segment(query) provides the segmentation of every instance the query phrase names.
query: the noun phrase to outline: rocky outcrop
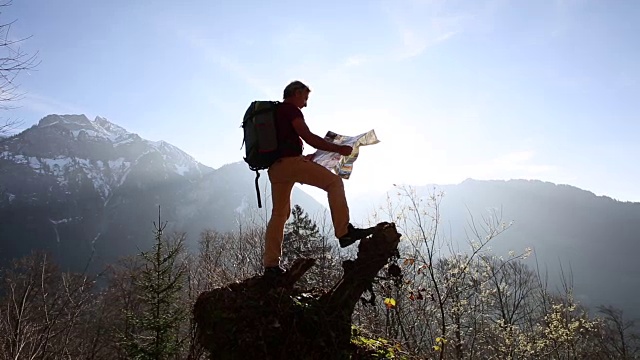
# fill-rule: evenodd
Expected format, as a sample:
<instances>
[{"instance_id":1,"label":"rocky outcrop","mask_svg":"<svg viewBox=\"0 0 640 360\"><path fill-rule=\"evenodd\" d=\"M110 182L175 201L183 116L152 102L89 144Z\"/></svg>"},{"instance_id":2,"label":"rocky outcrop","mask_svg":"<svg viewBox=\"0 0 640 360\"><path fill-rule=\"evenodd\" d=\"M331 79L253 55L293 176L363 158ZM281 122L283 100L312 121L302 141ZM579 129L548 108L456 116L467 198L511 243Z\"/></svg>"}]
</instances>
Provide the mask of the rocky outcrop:
<instances>
[{"instance_id":1,"label":"rocky outcrop","mask_svg":"<svg viewBox=\"0 0 640 360\"><path fill-rule=\"evenodd\" d=\"M360 241L357 258L343 262L344 275L330 290L316 289L300 289L294 285L314 263L314 259L299 259L283 276L273 277L258 276L202 293L194 305L193 314L197 329L198 341L209 353L211 359L320 359L367 358L351 341L352 334L351 317L355 306L366 290L370 289L377 274L398 252L397 247L401 236L393 223L380 223L371 237Z\"/></svg>"}]
</instances>

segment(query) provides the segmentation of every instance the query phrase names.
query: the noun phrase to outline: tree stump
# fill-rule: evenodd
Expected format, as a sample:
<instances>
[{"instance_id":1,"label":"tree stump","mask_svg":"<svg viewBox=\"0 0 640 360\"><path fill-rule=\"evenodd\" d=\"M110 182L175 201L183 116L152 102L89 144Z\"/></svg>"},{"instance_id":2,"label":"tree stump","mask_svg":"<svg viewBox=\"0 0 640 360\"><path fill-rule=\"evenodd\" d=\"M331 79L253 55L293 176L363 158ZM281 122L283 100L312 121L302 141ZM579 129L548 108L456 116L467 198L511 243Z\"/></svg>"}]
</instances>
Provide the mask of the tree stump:
<instances>
[{"instance_id":1,"label":"tree stump","mask_svg":"<svg viewBox=\"0 0 640 360\"><path fill-rule=\"evenodd\" d=\"M371 288L373 280L378 273L398 251L397 247L401 235L397 232L394 224L385 222L377 225L373 235L360 241L357 258L343 262L344 275L328 292L321 289L299 289L294 285L316 262L312 259L298 259L286 273L276 278L257 276L200 294L194 306L193 312L199 344L208 351L211 359L332 359L349 358L353 350L351 346L351 317L356 304L367 289Z\"/></svg>"}]
</instances>

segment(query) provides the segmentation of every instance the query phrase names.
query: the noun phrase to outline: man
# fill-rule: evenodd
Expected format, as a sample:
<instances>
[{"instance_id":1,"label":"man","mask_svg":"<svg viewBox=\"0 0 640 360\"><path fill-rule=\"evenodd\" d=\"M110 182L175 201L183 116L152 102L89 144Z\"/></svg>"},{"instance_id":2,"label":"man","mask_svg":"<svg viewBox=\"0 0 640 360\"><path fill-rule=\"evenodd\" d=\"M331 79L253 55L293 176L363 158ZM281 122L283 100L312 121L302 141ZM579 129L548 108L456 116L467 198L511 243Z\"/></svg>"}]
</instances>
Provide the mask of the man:
<instances>
[{"instance_id":1,"label":"man","mask_svg":"<svg viewBox=\"0 0 640 360\"><path fill-rule=\"evenodd\" d=\"M314 186L322 189L327 192L331 216L336 236L339 240L340 246L345 247L372 234L373 228L359 229L352 226L349 221L349 211L346 200L342 178L307 157L302 157L303 141L317 149L338 153L345 156L350 155L353 151L352 147L330 143L309 130L300 109L307 106L310 89L300 81L293 81L284 90L282 103L278 108L276 114L276 124L280 157L268 170L271 186L273 210L266 231L266 237L264 259L265 275L281 275L284 271L279 265L281 256L285 224L290 215L290 197L293 186L297 182Z\"/></svg>"}]
</instances>

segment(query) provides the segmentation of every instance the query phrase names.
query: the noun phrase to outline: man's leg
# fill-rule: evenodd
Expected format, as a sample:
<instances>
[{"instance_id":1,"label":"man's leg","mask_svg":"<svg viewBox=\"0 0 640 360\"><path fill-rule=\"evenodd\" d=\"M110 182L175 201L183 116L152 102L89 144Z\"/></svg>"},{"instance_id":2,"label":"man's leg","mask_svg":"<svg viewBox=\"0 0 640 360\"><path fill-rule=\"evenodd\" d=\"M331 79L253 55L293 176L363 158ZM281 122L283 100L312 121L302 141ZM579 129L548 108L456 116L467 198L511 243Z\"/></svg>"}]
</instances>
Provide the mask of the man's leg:
<instances>
[{"instance_id":1,"label":"man's leg","mask_svg":"<svg viewBox=\"0 0 640 360\"><path fill-rule=\"evenodd\" d=\"M294 183L286 181L282 182L277 181L271 183L272 203L272 213L266 231L265 250L263 262L265 268L279 266L282 250L282 245L284 233L284 227L286 222L290 215L290 199L291 193ZM269 172L270 179L273 179L272 171Z\"/></svg>"},{"instance_id":2,"label":"man's leg","mask_svg":"<svg viewBox=\"0 0 640 360\"><path fill-rule=\"evenodd\" d=\"M328 200L333 224L336 237L340 238L348 233L349 217L349 209L346 200L343 181L340 177L324 167L316 163L301 157L297 157L291 159L288 163L292 170L292 180L320 188L327 192Z\"/></svg>"}]
</instances>

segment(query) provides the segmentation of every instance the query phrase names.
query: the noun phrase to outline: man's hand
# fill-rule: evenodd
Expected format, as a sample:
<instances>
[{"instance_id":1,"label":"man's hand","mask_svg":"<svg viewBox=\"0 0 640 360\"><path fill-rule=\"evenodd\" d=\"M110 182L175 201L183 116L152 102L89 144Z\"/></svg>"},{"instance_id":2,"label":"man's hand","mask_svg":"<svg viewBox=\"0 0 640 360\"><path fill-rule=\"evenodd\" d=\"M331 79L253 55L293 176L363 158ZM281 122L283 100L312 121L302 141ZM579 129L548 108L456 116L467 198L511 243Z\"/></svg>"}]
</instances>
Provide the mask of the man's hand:
<instances>
[{"instance_id":1,"label":"man's hand","mask_svg":"<svg viewBox=\"0 0 640 360\"><path fill-rule=\"evenodd\" d=\"M337 152L341 155L345 156L349 156L353 151L353 149L351 146L343 145L342 145Z\"/></svg>"}]
</instances>

